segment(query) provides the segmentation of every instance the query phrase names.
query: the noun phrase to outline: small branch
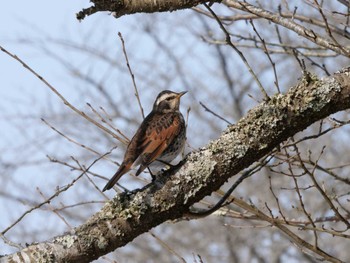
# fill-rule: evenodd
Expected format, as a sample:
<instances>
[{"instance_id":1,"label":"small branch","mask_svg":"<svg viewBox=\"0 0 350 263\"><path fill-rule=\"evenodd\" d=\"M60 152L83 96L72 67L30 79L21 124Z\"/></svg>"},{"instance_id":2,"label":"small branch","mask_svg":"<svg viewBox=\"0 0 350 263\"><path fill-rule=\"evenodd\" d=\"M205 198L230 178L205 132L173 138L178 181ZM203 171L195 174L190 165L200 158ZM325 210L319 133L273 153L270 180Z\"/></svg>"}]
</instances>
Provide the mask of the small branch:
<instances>
[{"instance_id":1,"label":"small branch","mask_svg":"<svg viewBox=\"0 0 350 263\"><path fill-rule=\"evenodd\" d=\"M301 194L298 182L298 180L294 174L291 163L288 162L288 167L294 181L295 185L295 189L298 196L299 202L301 206L303 212L306 216L309 221L309 223L314 227L312 228L316 228L316 226L312 218L310 213L307 211L304 203L302 194ZM317 233L314 229L313 232L315 239L315 247L318 248L318 238ZM298 153L296 154L300 156L300 154L298 148L295 144L294 146L294 150ZM285 148L286 155L289 156L286 149ZM293 137L292 140L294 141Z\"/></svg>"},{"instance_id":2,"label":"small branch","mask_svg":"<svg viewBox=\"0 0 350 263\"><path fill-rule=\"evenodd\" d=\"M35 71L29 66L25 62L15 55L11 53L1 46L0 45L0 50L2 51L6 54L13 58L21 64L25 68L29 71L48 87L51 91L61 99L65 105L69 107L72 110L105 132L109 134L114 138L127 145L127 141L126 141L122 138L90 117L75 107L70 103L45 79Z\"/></svg>"},{"instance_id":3,"label":"small branch","mask_svg":"<svg viewBox=\"0 0 350 263\"><path fill-rule=\"evenodd\" d=\"M343 47L341 48L334 44L329 42L328 40L317 34L312 30L302 26L298 24L291 19L284 18L277 14L266 10L248 3L234 0L224 0L223 3L229 7L233 8L254 14L262 18L264 18L274 23L282 26L313 42L318 45L326 48L332 50L337 53L345 56L350 58L350 49Z\"/></svg>"},{"instance_id":4,"label":"small branch","mask_svg":"<svg viewBox=\"0 0 350 263\"><path fill-rule=\"evenodd\" d=\"M235 46L231 40L231 36L230 35L220 20L212 9L205 3L204 4L204 5L209 11L213 16L226 36L226 44L232 47L236 52L242 60L245 65L248 69L248 70L253 77L257 84L264 97L265 100L269 100L269 97L262 85L259 79L249 64L247 60L241 51Z\"/></svg>"},{"instance_id":5,"label":"small branch","mask_svg":"<svg viewBox=\"0 0 350 263\"><path fill-rule=\"evenodd\" d=\"M149 231L150 235L158 241L162 247L163 247L180 260L179 261L179 262L186 263L185 259L181 256L173 249L166 243L162 240L156 235L151 231Z\"/></svg>"},{"instance_id":6,"label":"small branch","mask_svg":"<svg viewBox=\"0 0 350 263\"><path fill-rule=\"evenodd\" d=\"M136 96L138 103L143 119L145 118L144 111L140 101L140 99L137 87L134 75L130 66L129 59L128 61L128 56L126 51L124 39L123 38L121 32L119 32L118 35L122 43L123 54L124 54L126 62L130 75L132 79L133 84L135 92L135 96Z\"/></svg>"},{"instance_id":7,"label":"small branch","mask_svg":"<svg viewBox=\"0 0 350 263\"><path fill-rule=\"evenodd\" d=\"M184 213L184 217L192 219L202 218L207 216L213 213L219 209L231 203L231 202L232 201L224 203L230 196L237 187L246 179L250 177L257 172L263 168L273 157L269 157L246 171L243 172L243 173L234 183L224 195L214 206L207 210L206 211L194 212L190 210L189 211Z\"/></svg>"},{"instance_id":8,"label":"small branch","mask_svg":"<svg viewBox=\"0 0 350 263\"><path fill-rule=\"evenodd\" d=\"M321 6L320 5L317 0L314 0L315 5L316 5L318 10L321 15L324 22L325 28L326 31L329 36L334 43L333 45L336 46L341 49L346 53L348 51L344 49L344 48L334 37L332 32L333 32L323 11Z\"/></svg>"},{"instance_id":9,"label":"small branch","mask_svg":"<svg viewBox=\"0 0 350 263\"><path fill-rule=\"evenodd\" d=\"M198 103L206 110L204 111L206 111L210 113L216 117L230 125L232 125L232 123L223 117L218 114L214 112L201 102Z\"/></svg>"},{"instance_id":10,"label":"small branch","mask_svg":"<svg viewBox=\"0 0 350 263\"><path fill-rule=\"evenodd\" d=\"M109 121L108 121L93 107L90 103L86 103L87 105L97 117L99 117L102 123L104 123L118 134L124 138L125 142L129 143L128 142L130 141L128 137L122 132L118 129L113 126L110 118L106 112L102 107L99 108L103 110L103 112L109 117Z\"/></svg>"},{"instance_id":11,"label":"small branch","mask_svg":"<svg viewBox=\"0 0 350 263\"><path fill-rule=\"evenodd\" d=\"M316 166L318 163L319 159L314 163L317 164L313 167L313 171L311 172L309 171L301 159L299 151L297 151L297 155L302 169L306 172L304 173L308 174L314 184L314 185L319 192L322 196L326 202L330 207L334 213L347 227L348 230L350 228L350 224L347 219L344 218L337 209L329 198L328 196L319 184L316 179L314 175L314 172L317 167ZM320 154L320 156L323 154L324 148L323 148Z\"/></svg>"},{"instance_id":12,"label":"small branch","mask_svg":"<svg viewBox=\"0 0 350 263\"><path fill-rule=\"evenodd\" d=\"M260 40L263 46L263 50L266 55L271 63L274 74L275 79L274 83L277 89L278 93L281 93L279 86L278 78L276 69L276 65L273 61L270 55L266 45L265 40L261 37L259 33L255 27L253 20L249 20L249 21L252 26L254 31Z\"/></svg>"},{"instance_id":13,"label":"small branch","mask_svg":"<svg viewBox=\"0 0 350 263\"><path fill-rule=\"evenodd\" d=\"M83 175L87 173L92 166L111 152L113 149L112 150L102 155L96 159L89 165L85 171L84 171L76 178L70 183L64 187L58 190L51 196L43 202L30 209L25 212L16 220L8 227L1 232L0 235L4 235L12 228L17 224L27 215L33 211L41 207L46 204L50 203L55 197L59 196L62 192L67 191L70 187L74 185L74 183L80 179Z\"/></svg>"},{"instance_id":14,"label":"small branch","mask_svg":"<svg viewBox=\"0 0 350 263\"><path fill-rule=\"evenodd\" d=\"M321 249L312 245L297 235L286 226L282 224L281 220L274 218L268 216L256 207L248 204L242 200L237 198L232 202L239 207L255 215L259 218L264 220L264 221L268 222L273 226L277 228L281 231L295 244L305 253L310 253L311 251L322 257L325 260L336 263L345 263L340 260L330 255Z\"/></svg>"}]
</instances>

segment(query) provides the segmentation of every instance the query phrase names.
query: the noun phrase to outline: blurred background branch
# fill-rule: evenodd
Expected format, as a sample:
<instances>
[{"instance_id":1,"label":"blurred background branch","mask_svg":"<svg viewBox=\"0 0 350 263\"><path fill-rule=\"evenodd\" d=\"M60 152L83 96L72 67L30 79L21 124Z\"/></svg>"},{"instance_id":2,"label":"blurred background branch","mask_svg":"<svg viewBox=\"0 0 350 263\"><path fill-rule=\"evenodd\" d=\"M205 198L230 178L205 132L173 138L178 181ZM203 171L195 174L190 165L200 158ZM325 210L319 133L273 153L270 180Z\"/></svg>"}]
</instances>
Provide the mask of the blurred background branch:
<instances>
[{"instance_id":1,"label":"blurred background branch","mask_svg":"<svg viewBox=\"0 0 350 263\"><path fill-rule=\"evenodd\" d=\"M228 34L232 43L245 57L269 97L273 98L276 93L284 94L301 79L313 82L313 76L333 76L335 72L349 65L349 1L238 1L228 0L221 3L212 2L208 4L215 15L197 2L188 3L193 8L169 13L137 14L115 18L99 11L115 12L117 17L131 11L122 6L111 8L111 2L103 1L109 7L104 9L95 2L94 13L81 23L76 22L72 13L90 3L75 1L66 6L60 0L55 7L43 1L37 6L21 2L20 6L29 11L16 14L18 3L11 12L5 8L13 3L7 2L0 12L1 28L0 44L27 63L55 89L76 111L66 105L40 81L1 54L2 82L0 112L1 137L0 142L0 173L3 187L0 192L1 212L0 231L3 232L27 211L32 211L0 237L0 254L14 253L27 244L48 240L82 224L102 207L115 193L102 193L100 189L117 168L128 140L142 120L139 104L148 114L156 94L165 89L190 91L182 103L181 112L191 109L188 119L188 137L186 153L199 149L220 135L227 125L236 123L265 97L239 56L227 43ZM272 159L238 186L218 211L202 219L187 221L180 218L176 223L169 221L154 228L151 234L143 234L124 247L100 258L95 262L180 262L314 262L321 260L350 262L348 248L350 244L348 227L350 215L349 193L349 111L345 110L324 118L280 144L271 154ZM236 175L217 191L196 204L195 209L200 212L214 206L236 180ZM134 177L132 172L120 181L117 192L142 187L150 181L149 173ZM97 163L64 192L60 191L80 176L93 161L114 146L118 147ZM117 31L122 33L129 62L128 68ZM178 1L170 10L170 4L162 11L179 9L182 2ZM131 73L137 84L137 97ZM152 5L152 12L157 11L157 5ZM221 30L218 19L227 32Z\"/></svg>"}]
</instances>

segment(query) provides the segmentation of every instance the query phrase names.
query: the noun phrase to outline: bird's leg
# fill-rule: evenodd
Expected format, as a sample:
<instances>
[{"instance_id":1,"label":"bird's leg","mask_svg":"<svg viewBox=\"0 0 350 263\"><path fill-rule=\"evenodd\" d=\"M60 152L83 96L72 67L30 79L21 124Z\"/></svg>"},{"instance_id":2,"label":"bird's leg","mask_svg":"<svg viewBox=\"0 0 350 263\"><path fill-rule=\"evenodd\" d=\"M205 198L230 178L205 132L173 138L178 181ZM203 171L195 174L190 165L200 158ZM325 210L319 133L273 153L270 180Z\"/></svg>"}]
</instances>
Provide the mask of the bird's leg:
<instances>
[{"instance_id":1,"label":"bird's leg","mask_svg":"<svg viewBox=\"0 0 350 263\"><path fill-rule=\"evenodd\" d=\"M137 190L140 190L138 189L130 190L122 186L118 183L116 184L123 189L123 192L124 194L129 196L135 194Z\"/></svg>"},{"instance_id":2,"label":"bird's leg","mask_svg":"<svg viewBox=\"0 0 350 263\"><path fill-rule=\"evenodd\" d=\"M138 188L137 188L133 190L127 190L123 192L128 196L134 195L135 194L139 191L141 190Z\"/></svg>"},{"instance_id":3,"label":"bird's leg","mask_svg":"<svg viewBox=\"0 0 350 263\"><path fill-rule=\"evenodd\" d=\"M120 187L123 191L125 193L127 193L132 192L127 188L118 183L116 183L116 186ZM117 192L116 188L113 187L116 192Z\"/></svg>"},{"instance_id":4,"label":"bird's leg","mask_svg":"<svg viewBox=\"0 0 350 263\"><path fill-rule=\"evenodd\" d=\"M168 168L170 169L164 170L166 169L162 169L162 172L171 170L172 171L176 171L186 162L186 158L185 158L181 160L176 164L174 165L161 160L156 160L158 161L170 167Z\"/></svg>"},{"instance_id":5,"label":"bird's leg","mask_svg":"<svg viewBox=\"0 0 350 263\"><path fill-rule=\"evenodd\" d=\"M136 194L136 192L141 191L139 190L141 189L137 188L133 190L130 190L127 188L118 183L116 183L116 185L123 189L123 194L124 194L128 196L132 196L130 195Z\"/></svg>"},{"instance_id":6,"label":"bird's leg","mask_svg":"<svg viewBox=\"0 0 350 263\"><path fill-rule=\"evenodd\" d=\"M148 170L152 178L152 182L154 182L156 179L156 175L154 175L149 167L147 167Z\"/></svg>"},{"instance_id":7,"label":"bird's leg","mask_svg":"<svg viewBox=\"0 0 350 263\"><path fill-rule=\"evenodd\" d=\"M167 162L160 160L157 159L157 161L158 161L164 164L165 165L170 166L168 167L173 168L177 166L178 165L173 165Z\"/></svg>"}]
</instances>

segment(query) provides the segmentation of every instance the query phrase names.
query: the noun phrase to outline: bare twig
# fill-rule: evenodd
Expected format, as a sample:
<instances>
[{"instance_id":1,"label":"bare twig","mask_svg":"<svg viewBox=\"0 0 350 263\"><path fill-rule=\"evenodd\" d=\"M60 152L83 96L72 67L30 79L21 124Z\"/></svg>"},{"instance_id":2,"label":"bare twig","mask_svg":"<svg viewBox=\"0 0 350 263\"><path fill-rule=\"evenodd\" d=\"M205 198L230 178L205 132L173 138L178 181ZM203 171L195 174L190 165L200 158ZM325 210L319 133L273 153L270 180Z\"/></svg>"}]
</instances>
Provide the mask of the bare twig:
<instances>
[{"instance_id":1,"label":"bare twig","mask_svg":"<svg viewBox=\"0 0 350 263\"><path fill-rule=\"evenodd\" d=\"M5 235L8 231L21 221L24 217L33 211L41 207L46 204L50 203L55 197L59 196L62 192L66 191L75 184L75 182L79 180L84 174L86 174L93 165L106 156L111 153L111 152L114 148L108 152L100 156L96 159L89 165L85 171L84 171L76 178L70 183L64 187L60 189L59 188L56 192L43 202L30 209L25 212L16 220L9 226L0 233L1 235Z\"/></svg>"},{"instance_id":2,"label":"bare twig","mask_svg":"<svg viewBox=\"0 0 350 263\"><path fill-rule=\"evenodd\" d=\"M122 132L118 129L116 128L108 121L102 116L101 115L90 103L87 103L87 105L92 111L95 115L99 117L102 122L107 124L108 126L109 127L114 130L114 131L122 136L127 143L130 141L128 137ZM101 107L99 108L103 109L104 113L107 114L105 110Z\"/></svg>"},{"instance_id":3,"label":"bare twig","mask_svg":"<svg viewBox=\"0 0 350 263\"><path fill-rule=\"evenodd\" d=\"M259 79L255 73L252 68L249 64L247 60L241 51L232 43L230 35L220 20L212 9L205 3L204 4L204 5L209 11L213 16L219 25L222 30L225 34L226 38L226 44L233 48L242 60L243 62L246 66L256 82L259 88L263 95L265 100L269 100L269 97L262 85Z\"/></svg>"},{"instance_id":4,"label":"bare twig","mask_svg":"<svg viewBox=\"0 0 350 263\"><path fill-rule=\"evenodd\" d=\"M347 48L341 48L334 45L327 40L316 33L312 30L298 24L292 20L284 18L274 13L253 5L249 4L250 3L234 0L224 0L223 3L230 7L254 14L262 18L264 18L272 22L282 26L297 33L299 35L313 42L318 45L334 51L339 54L349 57L350 55L350 50Z\"/></svg>"},{"instance_id":5,"label":"bare twig","mask_svg":"<svg viewBox=\"0 0 350 263\"><path fill-rule=\"evenodd\" d=\"M347 226L347 230L348 229L350 228L350 224L340 213L329 198L328 196L319 184L315 178L314 173L316 166L313 167L313 171L311 172L307 169L300 156L300 154L298 150L297 151L297 155L300 162L300 164L305 173L309 175L314 184L314 185L319 192L330 207L332 209L336 216L338 216L341 221ZM323 153L325 147L323 147L319 157L320 158ZM316 161L316 165L318 162L319 161Z\"/></svg>"},{"instance_id":6,"label":"bare twig","mask_svg":"<svg viewBox=\"0 0 350 263\"><path fill-rule=\"evenodd\" d=\"M288 168L292 176L293 180L295 184L295 190L298 196L299 202L303 212L306 216L309 221L309 223L314 227L312 228L316 228L316 226L311 216L311 215L306 209L304 202L303 197L300 191L298 180L296 176L294 176L294 172L290 163L288 163ZM315 245L316 248L318 248L318 236L316 231L314 230L313 230ZM294 149L299 155L299 153L298 149L296 145L294 145ZM285 148L285 151L286 155L290 155L289 154ZM292 140L294 141L293 137Z\"/></svg>"},{"instance_id":7,"label":"bare twig","mask_svg":"<svg viewBox=\"0 0 350 263\"><path fill-rule=\"evenodd\" d=\"M167 250L172 254L178 258L180 262L185 263L186 263L185 259L173 249L165 242L162 240L156 235L151 231L149 231L150 235L158 241L161 245L163 247Z\"/></svg>"},{"instance_id":8,"label":"bare twig","mask_svg":"<svg viewBox=\"0 0 350 263\"><path fill-rule=\"evenodd\" d=\"M82 111L79 110L70 103L45 79L35 71L29 66L25 62L15 55L11 53L1 46L0 45L0 50L2 51L22 64L22 66L28 70L41 81L55 94L63 101L63 103L75 112L96 126L112 136L113 137L122 142L126 144L128 143L124 140L124 139L117 135L113 132L96 121L87 115Z\"/></svg>"},{"instance_id":9,"label":"bare twig","mask_svg":"<svg viewBox=\"0 0 350 263\"><path fill-rule=\"evenodd\" d=\"M232 125L232 123L223 117L218 114L214 112L201 102L199 102L200 104L205 110L206 111L210 113L216 117L230 125Z\"/></svg>"},{"instance_id":10,"label":"bare twig","mask_svg":"<svg viewBox=\"0 0 350 263\"><path fill-rule=\"evenodd\" d=\"M73 228L67 221L59 212L59 211L56 210L51 203L52 202L48 202L47 205L48 205L50 210L58 216L69 229L72 229ZM38 188L36 188L39 193L44 200L48 200L47 199L43 193L40 189L40 188L36 187Z\"/></svg>"},{"instance_id":11,"label":"bare twig","mask_svg":"<svg viewBox=\"0 0 350 263\"><path fill-rule=\"evenodd\" d=\"M274 74L275 79L274 83L277 89L278 93L281 93L279 86L277 73L276 69L276 65L273 61L270 55L266 45L265 41L261 36L255 27L253 20L251 20L249 21L252 26L254 31L257 35L261 42L262 43L264 52L268 58L272 66L272 67Z\"/></svg>"},{"instance_id":12,"label":"bare twig","mask_svg":"<svg viewBox=\"0 0 350 263\"><path fill-rule=\"evenodd\" d=\"M248 178L257 172L261 169L270 161L272 157L269 157L262 161L257 164L251 168L243 172L243 173L234 183L224 195L214 206L207 210L206 211L194 212L190 210L186 213L183 215L187 218L200 218L205 217L213 213L224 206L225 206L231 203L231 201L227 202L225 202L230 196L233 192L238 186L240 184L246 179Z\"/></svg>"},{"instance_id":13,"label":"bare twig","mask_svg":"<svg viewBox=\"0 0 350 263\"><path fill-rule=\"evenodd\" d=\"M138 102L139 107L143 118L145 118L144 113L143 107L142 107L138 91L134 75L130 66L130 64L128 58L127 51L126 53L125 43L123 38L121 32L118 32L118 35L122 43L123 54L124 54L126 62L130 75L132 79L133 84L136 98Z\"/></svg>"}]
</instances>

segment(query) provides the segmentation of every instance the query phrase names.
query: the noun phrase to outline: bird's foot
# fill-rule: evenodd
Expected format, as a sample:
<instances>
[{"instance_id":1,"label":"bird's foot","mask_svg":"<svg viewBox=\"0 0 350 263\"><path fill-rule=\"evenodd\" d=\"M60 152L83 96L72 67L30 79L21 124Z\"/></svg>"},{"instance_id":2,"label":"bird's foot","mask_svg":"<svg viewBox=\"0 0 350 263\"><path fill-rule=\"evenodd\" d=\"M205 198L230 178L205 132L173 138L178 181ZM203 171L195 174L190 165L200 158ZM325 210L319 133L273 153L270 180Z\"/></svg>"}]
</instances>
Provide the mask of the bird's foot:
<instances>
[{"instance_id":1,"label":"bird's foot","mask_svg":"<svg viewBox=\"0 0 350 263\"><path fill-rule=\"evenodd\" d=\"M139 191L141 190L139 188L135 188L137 189L131 190L125 189L123 193L127 196L130 196L135 194Z\"/></svg>"}]
</instances>

